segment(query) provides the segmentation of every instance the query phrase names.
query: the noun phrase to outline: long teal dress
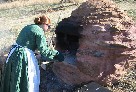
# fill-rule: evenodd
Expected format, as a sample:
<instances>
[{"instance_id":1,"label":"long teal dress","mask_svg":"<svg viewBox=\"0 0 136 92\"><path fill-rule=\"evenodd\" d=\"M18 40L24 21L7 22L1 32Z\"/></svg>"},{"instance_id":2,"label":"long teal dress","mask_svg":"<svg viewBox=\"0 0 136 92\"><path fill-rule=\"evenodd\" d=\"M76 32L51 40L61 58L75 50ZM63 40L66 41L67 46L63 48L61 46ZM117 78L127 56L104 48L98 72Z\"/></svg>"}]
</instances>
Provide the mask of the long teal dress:
<instances>
[{"instance_id":1,"label":"long teal dress","mask_svg":"<svg viewBox=\"0 0 136 92\"><path fill-rule=\"evenodd\" d=\"M44 34L44 31L38 25L32 24L24 27L20 33L16 41L16 42L19 46L14 45L12 46L13 48L16 47L14 51L9 58L7 63L6 63L3 80L3 86L2 88L3 92L29 92L29 88L30 84L27 82L29 82L28 73L28 58L26 54L25 48L27 48L33 51L35 51L37 49L39 50L41 54L47 58L49 60L54 60L63 61L64 59L63 55L59 52L57 50L53 50L49 48L48 47L46 42L46 38Z\"/></svg>"}]
</instances>

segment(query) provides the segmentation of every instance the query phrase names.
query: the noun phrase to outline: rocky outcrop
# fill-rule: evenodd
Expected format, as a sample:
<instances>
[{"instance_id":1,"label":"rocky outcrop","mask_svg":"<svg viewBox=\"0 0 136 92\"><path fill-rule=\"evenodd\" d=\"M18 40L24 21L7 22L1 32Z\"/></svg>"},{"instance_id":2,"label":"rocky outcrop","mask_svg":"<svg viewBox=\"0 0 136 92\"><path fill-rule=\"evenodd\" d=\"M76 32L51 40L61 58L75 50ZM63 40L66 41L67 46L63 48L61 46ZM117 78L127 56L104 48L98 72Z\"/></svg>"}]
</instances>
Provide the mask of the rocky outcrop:
<instances>
[{"instance_id":1,"label":"rocky outcrop","mask_svg":"<svg viewBox=\"0 0 136 92\"><path fill-rule=\"evenodd\" d=\"M110 0L88 0L88 1L82 4L79 8L72 12L71 16L66 19L70 22L74 22L83 27L82 31L77 30L77 34L79 33L81 37L80 39L79 37L79 45L77 51L75 55L76 55L75 65L70 64L66 63L54 63L54 67L53 70L55 74L59 77L65 82L71 84L80 84L85 82L94 81L98 82L99 83L109 84L114 82L118 80L119 78L125 74L126 70L130 66L131 62L136 60L136 51L135 53L136 45L136 28L135 24L131 18L124 11L120 10L116 4Z\"/></svg>"}]
</instances>

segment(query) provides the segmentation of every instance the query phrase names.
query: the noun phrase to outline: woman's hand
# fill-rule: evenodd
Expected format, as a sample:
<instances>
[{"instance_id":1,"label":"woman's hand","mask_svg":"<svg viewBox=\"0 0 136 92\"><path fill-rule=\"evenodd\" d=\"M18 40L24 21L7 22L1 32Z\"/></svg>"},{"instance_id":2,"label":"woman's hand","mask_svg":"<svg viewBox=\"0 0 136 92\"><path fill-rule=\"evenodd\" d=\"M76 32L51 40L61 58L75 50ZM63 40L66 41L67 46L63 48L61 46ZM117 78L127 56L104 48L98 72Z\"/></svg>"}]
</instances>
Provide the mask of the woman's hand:
<instances>
[{"instance_id":1,"label":"woman's hand","mask_svg":"<svg viewBox=\"0 0 136 92\"><path fill-rule=\"evenodd\" d=\"M59 62L65 61L64 60L64 55L60 52L59 51L55 57L58 61Z\"/></svg>"}]
</instances>

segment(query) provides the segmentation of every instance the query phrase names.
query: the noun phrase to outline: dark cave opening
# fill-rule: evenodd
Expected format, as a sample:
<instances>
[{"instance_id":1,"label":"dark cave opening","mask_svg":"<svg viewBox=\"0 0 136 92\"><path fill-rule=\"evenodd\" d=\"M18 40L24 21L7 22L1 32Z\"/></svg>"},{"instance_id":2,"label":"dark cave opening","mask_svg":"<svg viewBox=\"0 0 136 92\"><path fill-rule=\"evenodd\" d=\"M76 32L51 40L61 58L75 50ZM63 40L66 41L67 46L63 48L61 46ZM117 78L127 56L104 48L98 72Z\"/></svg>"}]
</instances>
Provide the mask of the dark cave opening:
<instances>
[{"instance_id":1,"label":"dark cave opening","mask_svg":"<svg viewBox=\"0 0 136 92\"><path fill-rule=\"evenodd\" d=\"M56 48L63 51L63 50L67 50L71 52L74 52L72 51L76 52L79 46L79 40L81 36L80 33L82 29L82 26L78 25L80 24L72 21L67 20L69 19L64 19L60 22L59 22L58 26L57 26L55 31L56 35L56 40L55 38L56 42Z\"/></svg>"}]
</instances>

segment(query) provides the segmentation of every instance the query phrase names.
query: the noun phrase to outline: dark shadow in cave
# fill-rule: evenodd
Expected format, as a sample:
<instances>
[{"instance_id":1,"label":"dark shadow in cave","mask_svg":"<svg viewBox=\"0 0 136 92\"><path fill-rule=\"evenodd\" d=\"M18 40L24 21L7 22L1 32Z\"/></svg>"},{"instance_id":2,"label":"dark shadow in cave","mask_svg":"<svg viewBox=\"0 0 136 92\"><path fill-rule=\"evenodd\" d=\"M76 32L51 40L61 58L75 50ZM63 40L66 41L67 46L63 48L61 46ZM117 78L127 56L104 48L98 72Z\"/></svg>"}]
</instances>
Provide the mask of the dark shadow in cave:
<instances>
[{"instance_id":1,"label":"dark shadow in cave","mask_svg":"<svg viewBox=\"0 0 136 92\"><path fill-rule=\"evenodd\" d=\"M81 27L80 24L74 21L71 21L67 18L63 19L62 21L58 23L58 26L57 26L55 31L56 35L56 40L55 38L56 44L56 49L62 51L60 52L67 51L69 52L67 53L64 52L65 59L64 62L67 62L71 64L75 64L76 58L76 54L77 50L79 47L79 40L81 37L80 33L83 29L82 25Z\"/></svg>"},{"instance_id":2,"label":"dark shadow in cave","mask_svg":"<svg viewBox=\"0 0 136 92\"><path fill-rule=\"evenodd\" d=\"M64 19L60 22L59 22L58 26L57 26L55 31L56 35L56 45L57 49L58 47L62 49L60 50L65 50L74 51L72 50L76 51L78 49L79 45L79 38L81 37L80 33L82 30L83 29L82 26L81 27L78 23L71 21L68 20L68 19Z\"/></svg>"}]
</instances>

